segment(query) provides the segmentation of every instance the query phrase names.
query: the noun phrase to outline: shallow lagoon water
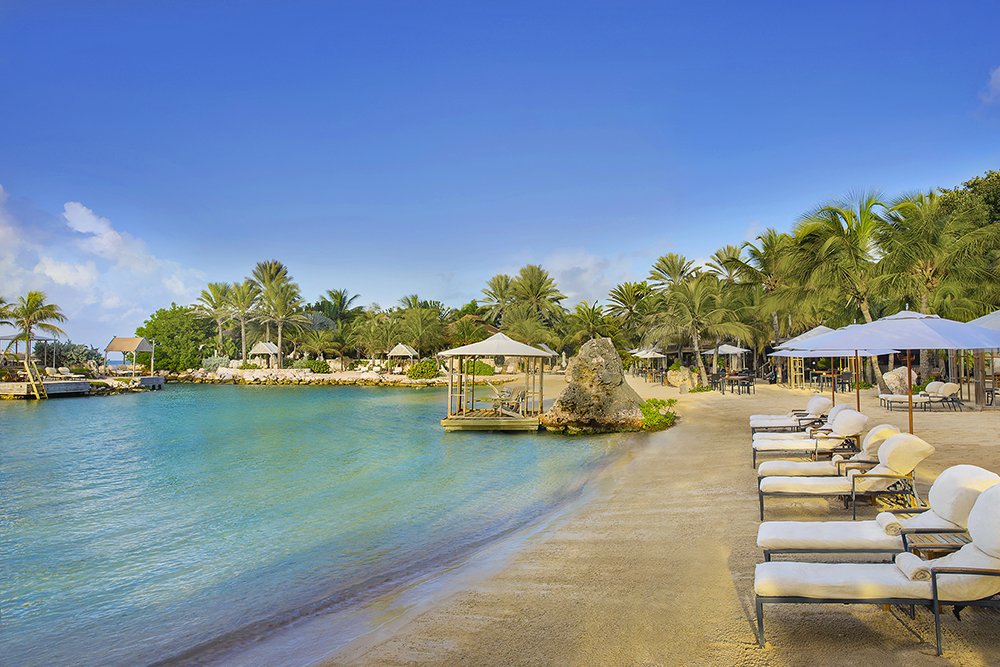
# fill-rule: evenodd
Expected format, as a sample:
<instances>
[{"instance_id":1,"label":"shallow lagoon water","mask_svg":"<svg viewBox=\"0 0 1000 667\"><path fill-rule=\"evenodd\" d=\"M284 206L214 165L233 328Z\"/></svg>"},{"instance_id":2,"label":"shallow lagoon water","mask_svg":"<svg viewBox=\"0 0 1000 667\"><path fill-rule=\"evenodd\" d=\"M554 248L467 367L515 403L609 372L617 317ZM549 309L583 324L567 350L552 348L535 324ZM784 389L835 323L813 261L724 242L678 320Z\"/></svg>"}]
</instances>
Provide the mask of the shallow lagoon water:
<instances>
[{"instance_id":1,"label":"shallow lagoon water","mask_svg":"<svg viewBox=\"0 0 1000 667\"><path fill-rule=\"evenodd\" d=\"M173 385L161 392L111 397L0 402L0 649L7 664L132 664L203 655L267 633L305 615L358 603L529 522L575 494L593 471L625 445L619 436L567 437L538 434L444 433L438 424L445 398L440 390L333 387L257 387Z\"/></svg>"}]
</instances>

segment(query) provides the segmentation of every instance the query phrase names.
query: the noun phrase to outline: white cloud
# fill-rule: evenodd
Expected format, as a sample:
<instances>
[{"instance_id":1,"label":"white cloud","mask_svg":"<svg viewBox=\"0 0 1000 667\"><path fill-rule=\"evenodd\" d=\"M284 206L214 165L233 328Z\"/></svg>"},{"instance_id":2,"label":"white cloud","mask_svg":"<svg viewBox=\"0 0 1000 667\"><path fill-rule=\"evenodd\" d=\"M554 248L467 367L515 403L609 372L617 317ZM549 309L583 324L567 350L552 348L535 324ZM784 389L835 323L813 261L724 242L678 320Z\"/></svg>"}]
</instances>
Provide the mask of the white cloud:
<instances>
[{"instance_id":1,"label":"white cloud","mask_svg":"<svg viewBox=\"0 0 1000 667\"><path fill-rule=\"evenodd\" d=\"M61 213L65 226L57 226L54 233L49 225L55 216L19 203L13 207L6 191L0 187L0 294L11 300L29 290L43 290L51 302L59 304L68 317L65 328L73 340L102 345L111 335L128 335L153 311L172 302L191 303L203 278L200 272L177 262L152 255L143 240L121 229L80 202L66 202ZM34 240L45 237L44 245Z\"/></svg>"},{"instance_id":2,"label":"white cloud","mask_svg":"<svg viewBox=\"0 0 1000 667\"><path fill-rule=\"evenodd\" d=\"M982 101L987 104L1000 103L1000 65L992 69L985 89L981 96Z\"/></svg>"},{"instance_id":3,"label":"white cloud","mask_svg":"<svg viewBox=\"0 0 1000 667\"><path fill-rule=\"evenodd\" d=\"M605 302L609 291L619 282L628 278L631 263L627 258L620 256L611 259L594 255L582 249L570 249L554 253L545 258L541 263L554 277L560 290L568 297L563 303L570 308L580 301L595 302Z\"/></svg>"},{"instance_id":4,"label":"white cloud","mask_svg":"<svg viewBox=\"0 0 1000 667\"><path fill-rule=\"evenodd\" d=\"M61 262L46 256L41 256L32 272L45 276L57 284L76 288L82 290L88 290L96 284L98 277L98 271L94 262L76 263Z\"/></svg>"}]
</instances>

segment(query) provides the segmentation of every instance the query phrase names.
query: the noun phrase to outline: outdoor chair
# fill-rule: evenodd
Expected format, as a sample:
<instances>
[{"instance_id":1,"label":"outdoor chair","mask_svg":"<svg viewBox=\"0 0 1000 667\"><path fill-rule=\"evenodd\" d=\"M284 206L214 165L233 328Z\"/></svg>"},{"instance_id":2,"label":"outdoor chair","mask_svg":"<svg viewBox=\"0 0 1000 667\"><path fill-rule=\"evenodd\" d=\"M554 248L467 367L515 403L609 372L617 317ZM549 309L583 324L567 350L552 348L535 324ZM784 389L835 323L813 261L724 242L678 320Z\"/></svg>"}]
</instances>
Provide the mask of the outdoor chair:
<instances>
[{"instance_id":1,"label":"outdoor chair","mask_svg":"<svg viewBox=\"0 0 1000 667\"><path fill-rule=\"evenodd\" d=\"M944 470L933 483L928 494L928 507L902 509L881 513L872 521L769 521L761 524L758 531L757 544L763 551L765 561L770 561L773 554L814 553L894 553L911 550L912 544L908 536L924 534L965 536L967 530L969 513L981 493L1000 482L1000 475L976 466L968 465L957 465ZM950 541L934 540L933 551L958 550L967 540L959 538Z\"/></svg>"},{"instance_id":2,"label":"outdoor chair","mask_svg":"<svg viewBox=\"0 0 1000 667\"><path fill-rule=\"evenodd\" d=\"M73 373L68 367L59 367L58 370L59 377L70 379L83 379L87 376L78 374Z\"/></svg>"},{"instance_id":3,"label":"outdoor chair","mask_svg":"<svg viewBox=\"0 0 1000 667\"><path fill-rule=\"evenodd\" d=\"M972 541L957 551L925 562L913 553L898 553L893 564L770 562L758 564L755 571L754 586L759 646L765 643L763 609L765 604L812 604L819 603L901 605L908 606L913 618L917 606L929 608L934 618L937 655L942 655L942 605L952 605L959 621L961 609L971 606L1000 608L1000 520L1000 485L994 485L979 495L968 517L968 532Z\"/></svg>"},{"instance_id":4,"label":"outdoor chair","mask_svg":"<svg viewBox=\"0 0 1000 667\"><path fill-rule=\"evenodd\" d=\"M910 506L919 506L919 498L916 492L913 475L916 466L935 451L933 447L915 435L900 433L888 439L878 450L879 463L870 469L862 471L866 466L844 465L844 475L833 477L774 476L761 478L758 485L760 520L764 519L765 497L831 497L843 499L845 508L852 507L852 518L857 518L857 500L862 499L890 498Z\"/></svg>"},{"instance_id":5,"label":"outdoor chair","mask_svg":"<svg viewBox=\"0 0 1000 667\"><path fill-rule=\"evenodd\" d=\"M877 452L881 445L889 438L901 432L896 426L889 424L882 424L872 428L862 441L859 451L846 460L841 454L835 454L830 461L805 461L771 460L762 462L758 467L758 478L773 476L839 476L844 474L844 466L851 464L853 468L859 464L878 465Z\"/></svg>"},{"instance_id":6,"label":"outdoor chair","mask_svg":"<svg viewBox=\"0 0 1000 667\"><path fill-rule=\"evenodd\" d=\"M750 425L752 433L759 431L789 431L800 430L809 425L816 425L833 405L832 400L824 396L815 395L807 403L805 410L796 410L783 415L769 415L759 414L750 416Z\"/></svg>"},{"instance_id":7,"label":"outdoor chair","mask_svg":"<svg viewBox=\"0 0 1000 667\"><path fill-rule=\"evenodd\" d=\"M960 396L960 385L952 382L942 383L935 393L930 392L930 384L927 391L928 401L927 409L931 409L936 405L940 405L951 410L963 411L963 405Z\"/></svg>"},{"instance_id":8,"label":"outdoor chair","mask_svg":"<svg viewBox=\"0 0 1000 667\"><path fill-rule=\"evenodd\" d=\"M752 466L757 469L758 458L765 456L780 456L811 457L814 461L821 455L832 455L836 453L857 452L861 433L869 419L860 412L848 409L839 413L833 421L829 430L817 430L808 437L796 439L754 439L751 444Z\"/></svg>"},{"instance_id":9,"label":"outdoor chair","mask_svg":"<svg viewBox=\"0 0 1000 667\"><path fill-rule=\"evenodd\" d=\"M851 409L850 404L842 403L843 404L832 407L827 414L824 422L818 425L804 427L802 430L794 431L762 431L752 434L752 441L763 440L783 440L809 438L813 432L823 430L828 430L832 427L832 422L841 411Z\"/></svg>"},{"instance_id":10,"label":"outdoor chair","mask_svg":"<svg viewBox=\"0 0 1000 667\"><path fill-rule=\"evenodd\" d=\"M45 376L51 378L60 378L61 376L58 370L54 368L50 367L45 367L44 370Z\"/></svg>"},{"instance_id":11,"label":"outdoor chair","mask_svg":"<svg viewBox=\"0 0 1000 667\"><path fill-rule=\"evenodd\" d=\"M912 399L914 407L925 409L929 404L932 396L936 395L945 383L938 381L932 381L927 384L924 391L912 394ZM895 404L908 405L910 398L907 394L883 394L879 393L879 400L881 405L891 411Z\"/></svg>"},{"instance_id":12,"label":"outdoor chair","mask_svg":"<svg viewBox=\"0 0 1000 667\"><path fill-rule=\"evenodd\" d=\"M853 373L849 371L843 371L838 377L837 381L838 387L841 391L846 392L850 391L853 387Z\"/></svg>"}]
</instances>

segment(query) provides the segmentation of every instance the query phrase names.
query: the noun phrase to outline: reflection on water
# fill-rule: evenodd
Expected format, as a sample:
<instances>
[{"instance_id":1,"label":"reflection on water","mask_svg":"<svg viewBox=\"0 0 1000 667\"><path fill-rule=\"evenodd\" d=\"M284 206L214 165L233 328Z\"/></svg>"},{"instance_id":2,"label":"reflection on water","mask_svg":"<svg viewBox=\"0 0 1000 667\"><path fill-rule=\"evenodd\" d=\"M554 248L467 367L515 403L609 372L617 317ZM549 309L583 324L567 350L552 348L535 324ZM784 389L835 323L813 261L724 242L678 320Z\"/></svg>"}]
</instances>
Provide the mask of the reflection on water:
<instances>
[{"instance_id":1,"label":"reflection on water","mask_svg":"<svg viewBox=\"0 0 1000 667\"><path fill-rule=\"evenodd\" d=\"M177 655L247 631L256 634L316 608L351 602L398 577L428 569L447 556L524 523L577 489L585 474L620 443L613 437L573 438L528 434L444 433L438 424L445 397L437 390L296 387L170 386L163 392L112 397L0 402L0 551L3 663L15 664L96 664L145 662Z\"/></svg>"}]
</instances>

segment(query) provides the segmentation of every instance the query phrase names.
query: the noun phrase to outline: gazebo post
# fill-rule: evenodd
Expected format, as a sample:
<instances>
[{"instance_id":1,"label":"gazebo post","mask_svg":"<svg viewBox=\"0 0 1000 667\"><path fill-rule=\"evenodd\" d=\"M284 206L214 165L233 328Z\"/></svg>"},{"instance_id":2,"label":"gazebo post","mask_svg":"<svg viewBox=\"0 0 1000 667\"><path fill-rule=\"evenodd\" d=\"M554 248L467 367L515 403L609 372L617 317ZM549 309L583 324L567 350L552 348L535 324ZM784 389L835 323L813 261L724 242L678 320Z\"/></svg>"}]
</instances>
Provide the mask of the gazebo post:
<instances>
[{"instance_id":1,"label":"gazebo post","mask_svg":"<svg viewBox=\"0 0 1000 667\"><path fill-rule=\"evenodd\" d=\"M541 372L539 376L539 388L538 407L538 411L540 415L544 410L544 360L542 364Z\"/></svg>"},{"instance_id":2,"label":"gazebo post","mask_svg":"<svg viewBox=\"0 0 1000 667\"><path fill-rule=\"evenodd\" d=\"M448 401L447 416L451 417L452 413L453 387L453 359L449 357L448 360Z\"/></svg>"}]
</instances>

